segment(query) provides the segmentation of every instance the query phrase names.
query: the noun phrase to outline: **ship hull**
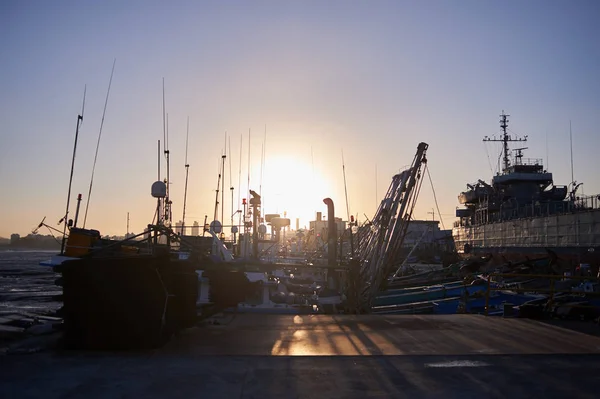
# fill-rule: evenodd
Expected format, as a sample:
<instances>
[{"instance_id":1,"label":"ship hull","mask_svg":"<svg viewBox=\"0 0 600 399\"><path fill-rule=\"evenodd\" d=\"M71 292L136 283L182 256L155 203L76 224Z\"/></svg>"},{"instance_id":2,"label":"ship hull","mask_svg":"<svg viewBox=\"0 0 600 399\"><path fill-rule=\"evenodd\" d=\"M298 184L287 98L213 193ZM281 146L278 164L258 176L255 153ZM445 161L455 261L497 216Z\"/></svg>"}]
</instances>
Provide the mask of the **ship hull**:
<instances>
[{"instance_id":1,"label":"ship hull","mask_svg":"<svg viewBox=\"0 0 600 399\"><path fill-rule=\"evenodd\" d=\"M453 237L459 256L466 257L491 254L495 258L501 261L522 260L526 257L548 256L548 249L563 260L568 260L574 263L581 263L600 264L600 209L594 209L589 211L541 217L517 219L501 222L468 226L454 226L453 231Z\"/></svg>"}]
</instances>

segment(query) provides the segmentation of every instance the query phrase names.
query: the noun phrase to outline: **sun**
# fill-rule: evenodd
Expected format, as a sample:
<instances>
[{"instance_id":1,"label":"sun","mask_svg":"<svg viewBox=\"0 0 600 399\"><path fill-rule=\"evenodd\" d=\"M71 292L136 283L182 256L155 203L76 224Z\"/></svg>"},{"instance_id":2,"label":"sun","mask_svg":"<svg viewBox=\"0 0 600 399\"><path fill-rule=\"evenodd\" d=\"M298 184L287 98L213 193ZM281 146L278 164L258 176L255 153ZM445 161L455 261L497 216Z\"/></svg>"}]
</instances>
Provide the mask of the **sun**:
<instances>
[{"instance_id":1,"label":"sun","mask_svg":"<svg viewBox=\"0 0 600 399\"><path fill-rule=\"evenodd\" d=\"M326 192L327 182L322 173L315 168L314 172L312 165L294 156L285 156L281 155L269 157L265 160L262 182L262 214L277 214L291 219L291 228L296 229L296 218L300 218L300 228L307 226L309 221L314 220L316 211L324 207L322 200Z\"/></svg>"}]
</instances>

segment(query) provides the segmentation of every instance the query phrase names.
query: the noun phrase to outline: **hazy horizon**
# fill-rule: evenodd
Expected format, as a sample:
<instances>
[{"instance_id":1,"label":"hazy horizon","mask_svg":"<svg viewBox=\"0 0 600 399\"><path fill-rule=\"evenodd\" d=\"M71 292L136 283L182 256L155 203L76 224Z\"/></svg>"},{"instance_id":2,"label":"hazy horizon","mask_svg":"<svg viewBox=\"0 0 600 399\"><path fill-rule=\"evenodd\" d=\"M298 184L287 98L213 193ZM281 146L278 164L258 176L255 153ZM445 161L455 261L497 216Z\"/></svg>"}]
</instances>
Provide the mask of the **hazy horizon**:
<instances>
[{"instance_id":1,"label":"hazy horizon","mask_svg":"<svg viewBox=\"0 0 600 399\"><path fill-rule=\"evenodd\" d=\"M103 126L86 226L108 235L125 235L129 211L131 232L141 232L154 216L155 204L149 188L157 178L157 140L163 141L163 77L169 125L170 174L174 224L182 218L185 175L186 124L189 116L189 177L185 225L212 220L221 156L226 149L224 224L229 224L232 206L230 186L234 186L234 212L249 188L263 193L263 214L287 212L294 228L296 216L305 227L318 210L326 214L323 198L332 197L338 217L347 218L342 161L343 153L350 214L371 217L395 174L412 162L419 141L429 143L428 164L440 211L436 208L429 179L426 173L414 216L419 219L441 219L448 230L453 223L458 194L479 178L488 181L497 170L500 144L482 143L483 136L500 136L499 114L508 113L510 135L528 136L526 158L541 158L558 186L571 183L570 123L572 127L573 179L583 183L581 194L600 194L597 153L600 143L595 117L600 109L600 24L600 4L592 1L507 1L502 3L475 1L334 1L172 2L26 2L8 1L0 4L0 41L2 45L0 171L5 190L0 223L0 236L9 238L12 233L27 235L46 215L48 224L55 225L64 214L77 116L81 111L84 86L87 90L84 119L79 138L71 198L71 218L75 211L77 193L83 193L82 209L84 213L112 64L117 61ZM161 179L165 176L165 158L161 157Z\"/></svg>"}]
</instances>

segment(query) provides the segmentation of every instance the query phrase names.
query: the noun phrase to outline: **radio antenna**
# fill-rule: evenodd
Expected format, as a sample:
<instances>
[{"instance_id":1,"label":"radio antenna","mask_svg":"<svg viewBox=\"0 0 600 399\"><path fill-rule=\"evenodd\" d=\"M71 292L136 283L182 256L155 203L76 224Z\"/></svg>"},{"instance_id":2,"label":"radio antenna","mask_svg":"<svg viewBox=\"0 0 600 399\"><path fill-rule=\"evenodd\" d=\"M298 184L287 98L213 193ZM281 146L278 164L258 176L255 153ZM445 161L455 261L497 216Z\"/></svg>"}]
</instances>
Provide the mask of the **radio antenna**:
<instances>
[{"instance_id":1,"label":"radio antenna","mask_svg":"<svg viewBox=\"0 0 600 399\"><path fill-rule=\"evenodd\" d=\"M86 205L86 209L85 211L83 227L85 228L87 217L89 204L91 196L92 189L94 177L95 167L96 167L98 151L104 122L110 91L116 62L116 58L115 57L113 64L110 78L106 97L104 107L98 138L95 154L92 172Z\"/></svg>"}]
</instances>

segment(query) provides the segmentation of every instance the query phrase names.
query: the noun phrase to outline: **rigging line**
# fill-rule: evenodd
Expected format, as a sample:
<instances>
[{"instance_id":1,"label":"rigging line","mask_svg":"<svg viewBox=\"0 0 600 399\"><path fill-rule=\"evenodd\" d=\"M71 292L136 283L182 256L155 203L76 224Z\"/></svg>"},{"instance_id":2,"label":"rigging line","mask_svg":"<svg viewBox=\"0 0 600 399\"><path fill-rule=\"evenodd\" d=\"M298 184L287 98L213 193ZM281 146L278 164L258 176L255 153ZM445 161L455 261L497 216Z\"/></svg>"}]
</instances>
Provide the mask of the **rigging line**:
<instances>
[{"instance_id":1,"label":"rigging line","mask_svg":"<svg viewBox=\"0 0 600 399\"><path fill-rule=\"evenodd\" d=\"M98 151L101 138L102 131L107 107L107 103L109 98L110 90L114 73L115 66L116 62L116 58L115 57L113 64L110 78L106 97L104 107L98 138L91 177L87 199L86 204L86 208L84 218L83 228L85 228L90 200L92 189L94 177L95 167L96 167Z\"/></svg>"},{"instance_id":2,"label":"rigging line","mask_svg":"<svg viewBox=\"0 0 600 399\"><path fill-rule=\"evenodd\" d=\"M434 187L431 176L429 170L427 163L425 166L425 169L427 172L428 177L431 185L434 198L434 200L438 214L439 215L441 215ZM445 230L445 226L443 220L444 219L440 217L440 222L442 225L442 229Z\"/></svg>"},{"instance_id":3,"label":"rigging line","mask_svg":"<svg viewBox=\"0 0 600 399\"><path fill-rule=\"evenodd\" d=\"M503 153L501 150L498 156L498 172L499 174L502 169L501 168L501 161L503 154Z\"/></svg>"},{"instance_id":4,"label":"rigging line","mask_svg":"<svg viewBox=\"0 0 600 399\"><path fill-rule=\"evenodd\" d=\"M266 138L267 132L266 123L265 125L264 136L262 149L261 168L260 186L259 191L259 193L262 197L262 182L264 174L263 171L264 165L266 161Z\"/></svg>"},{"instance_id":5,"label":"rigging line","mask_svg":"<svg viewBox=\"0 0 600 399\"><path fill-rule=\"evenodd\" d=\"M483 144L485 149L488 161L488 162L490 169L492 175L494 175L493 167L492 166L490 157L489 153L488 148L485 142Z\"/></svg>"},{"instance_id":6,"label":"rigging line","mask_svg":"<svg viewBox=\"0 0 600 399\"><path fill-rule=\"evenodd\" d=\"M77 120L75 139L74 144L72 161L70 173L66 206L66 210L62 220L64 222L62 243L61 244L61 254L65 253L64 252L64 248L66 235L67 226L68 222L67 221L70 203L70 199L74 169L74 165L76 156L77 140L78 140L79 130L83 123L83 118L85 106L85 101L86 95L87 85L84 85L84 91L83 98L81 115L78 115Z\"/></svg>"},{"instance_id":7,"label":"rigging line","mask_svg":"<svg viewBox=\"0 0 600 399\"><path fill-rule=\"evenodd\" d=\"M346 181L345 164L343 152L343 148L342 151L342 159L343 173L344 183L345 195L347 214L347 220L350 221L349 206L348 201L347 186Z\"/></svg>"}]
</instances>

